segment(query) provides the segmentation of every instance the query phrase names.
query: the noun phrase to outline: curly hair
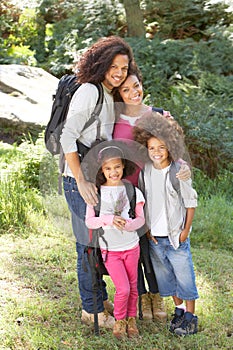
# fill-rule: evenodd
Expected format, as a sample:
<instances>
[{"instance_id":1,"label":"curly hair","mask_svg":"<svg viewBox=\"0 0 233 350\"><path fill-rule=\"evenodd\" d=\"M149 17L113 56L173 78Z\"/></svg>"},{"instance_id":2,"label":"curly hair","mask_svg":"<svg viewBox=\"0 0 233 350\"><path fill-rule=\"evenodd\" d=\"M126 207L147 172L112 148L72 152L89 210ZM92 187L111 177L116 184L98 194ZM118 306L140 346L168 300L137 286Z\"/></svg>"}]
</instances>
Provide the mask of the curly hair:
<instances>
[{"instance_id":1,"label":"curly hair","mask_svg":"<svg viewBox=\"0 0 233 350\"><path fill-rule=\"evenodd\" d=\"M147 148L147 143L150 138L153 137L157 138L163 141L168 149L169 155L169 159L175 161L184 156L185 152L185 147L183 130L180 126L174 119L166 118L159 113L150 111L140 118L133 129L134 140Z\"/></svg>"},{"instance_id":2,"label":"curly hair","mask_svg":"<svg viewBox=\"0 0 233 350\"><path fill-rule=\"evenodd\" d=\"M79 83L91 83L96 84L102 82L105 78L105 74L109 69L115 56L119 54L127 55L129 59L129 68L133 62L133 55L131 47L121 38L117 36L110 36L108 37L100 38L99 40L86 50L80 58L76 65L76 69Z\"/></svg>"}]
</instances>

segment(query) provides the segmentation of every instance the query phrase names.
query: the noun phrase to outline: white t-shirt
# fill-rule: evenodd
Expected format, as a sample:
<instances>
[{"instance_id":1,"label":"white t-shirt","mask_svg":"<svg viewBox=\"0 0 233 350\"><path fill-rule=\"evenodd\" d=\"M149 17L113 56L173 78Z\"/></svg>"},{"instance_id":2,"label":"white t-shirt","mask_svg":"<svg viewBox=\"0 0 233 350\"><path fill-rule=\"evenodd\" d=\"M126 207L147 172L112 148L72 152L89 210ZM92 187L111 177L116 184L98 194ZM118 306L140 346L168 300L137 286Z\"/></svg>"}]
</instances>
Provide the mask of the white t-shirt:
<instances>
[{"instance_id":1,"label":"white t-shirt","mask_svg":"<svg viewBox=\"0 0 233 350\"><path fill-rule=\"evenodd\" d=\"M165 179L166 175L169 171L170 165L163 169L157 169L152 167L151 173L152 195L152 202L151 207L153 215L152 214L151 231L152 236L168 236L168 227L166 211L165 206Z\"/></svg>"},{"instance_id":2,"label":"white t-shirt","mask_svg":"<svg viewBox=\"0 0 233 350\"><path fill-rule=\"evenodd\" d=\"M101 202L100 215L110 215L108 214L118 215L124 218L125 219L129 219L129 213L130 206L125 186L123 185L121 186L101 186ZM100 248L112 251L122 251L131 249L136 246L139 241L138 235L136 231L122 231L112 226L104 226L104 240L101 237L99 240ZM140 202L144 202L144 198L142 192L136 187L136 203ZM105 239L107 242L108 247L104 241ZM117 214L116 211L120 212Z\"/></svg>"}]
</instances>

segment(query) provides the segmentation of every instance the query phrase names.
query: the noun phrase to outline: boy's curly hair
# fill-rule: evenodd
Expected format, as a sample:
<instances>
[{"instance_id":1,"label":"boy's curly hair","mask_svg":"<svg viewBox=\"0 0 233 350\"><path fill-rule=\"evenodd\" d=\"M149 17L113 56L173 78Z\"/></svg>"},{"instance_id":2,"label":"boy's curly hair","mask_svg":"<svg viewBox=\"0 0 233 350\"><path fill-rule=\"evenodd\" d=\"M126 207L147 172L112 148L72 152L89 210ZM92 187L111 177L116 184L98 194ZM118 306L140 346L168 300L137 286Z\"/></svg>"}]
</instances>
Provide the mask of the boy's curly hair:
<instances>
[{"instance_id":1,"label":"boy's curly hair","mask_svg":"<svg viewBox=\"0 0 233 350\"><path fill-rule=\"evenodd\" d=\"M76 69L79 83L91 83L96 84L102 82L105 78L106 73L110 67L115 56L119 54L127 55L129 59L129 69L133 61L133 55L131 47L121 38L117 36L110 36L101 38L84 52L80 58L76 65Z\"/></svg>"},{"instance_id":2,"label":"boy's curly hair","mask_svg":"<svg viewBox=\"0 0 233 350\"><path fill-rule=\"evenodd\" d=\"M147 148L147 143L150 138L153 137L157 138L163 141L168 149L169 155L169 159L175 161L184 156L185 152L185 147L183 130L180 126L175 120L170 118L166 118L159 113L151 111L152 112L148 112L138 120L133 130L134 140Z\"/></svg>"}]
</instances>

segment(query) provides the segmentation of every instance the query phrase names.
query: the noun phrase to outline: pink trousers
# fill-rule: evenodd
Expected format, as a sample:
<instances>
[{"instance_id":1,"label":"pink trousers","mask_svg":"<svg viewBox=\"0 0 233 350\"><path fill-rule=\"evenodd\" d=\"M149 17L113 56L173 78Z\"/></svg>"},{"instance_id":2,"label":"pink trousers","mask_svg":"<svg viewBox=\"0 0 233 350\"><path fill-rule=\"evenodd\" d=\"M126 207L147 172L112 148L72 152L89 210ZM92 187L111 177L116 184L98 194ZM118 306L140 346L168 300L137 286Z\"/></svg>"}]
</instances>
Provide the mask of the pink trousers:
<instances>
[{"instance_id":1,"label":"pink trousers","mask_svg":"<svg viewBox=\"0 0 233 350\"><path fill-rule=\"evenodd\" d=\"M136 317L137 313L137 307L138 293L137 286L138 264L139 257L140 251L139 245L138 245L132 249L124 251L107 251L107 259L105 265L114 284L116 290L114 298L114 315L117 320L125 319L127 317ZM103 257L105 261L106 251L102 251Z\"/></svg>"}]
</instances>

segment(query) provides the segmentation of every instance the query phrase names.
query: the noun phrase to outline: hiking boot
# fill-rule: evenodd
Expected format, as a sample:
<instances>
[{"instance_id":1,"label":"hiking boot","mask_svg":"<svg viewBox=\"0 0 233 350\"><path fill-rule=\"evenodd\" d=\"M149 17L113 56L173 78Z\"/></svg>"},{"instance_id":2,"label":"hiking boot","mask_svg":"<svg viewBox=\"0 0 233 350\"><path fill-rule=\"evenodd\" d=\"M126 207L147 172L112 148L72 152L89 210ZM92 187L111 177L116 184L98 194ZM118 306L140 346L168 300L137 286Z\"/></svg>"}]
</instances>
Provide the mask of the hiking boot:
<instances>
[{"instance_id":1,"label":"hiking boot","mask_svg":"<svg viewBox=\"0 0 233 350\"><path fill-rule=\"evenodd\" d=\"M143 320L151 320L153 319L152 308L152 302L150 297L150 293L145 293L147 294L143 294L139 297L141 297L141 307Z\"/></svg>"},{"instance_id":2,"label":"hiking boot","mask_svg":"<svg viewBox=\"0 0 233 350\"><path fill-rule=\"evenodd\" d=\"M127 333L126 331L127 327L127 323L126 319L121 319L123 320L116 320L114 325L113 328L113 335L118 339L122 339L126 337L127 337Z\"/></svg>"},{"instance_id":3,"label":"hiking boot","mask_svg":"<svg viewBox=\"0 0 233 350\"><path fill-rule=\"evenodd\" d=\"M109 301L110 300L105 300L104 302L103 300L104 309L112 316L114 316L113 311L114 313L114 304Z\"/></svg>"},{"instance_id":4,"label":"hiking boot","mask_svg":"<svg viewBox=\"0 0 233 350\"><path fill-rule=\"evenodd\" d=\"M153 316L154 320L156 320L163 323L166 323L167 319L167 314L165 311L165 309L164 302L159 293L154 294L150 293L150 295L152 303Z\"/></svg>"},{"instance_id":5,"label":"hiking boot","mask_svg":"<svg viewBox=\"0 0 233 350\"><path fill-rule=\"evenodd\" d=\"M169 329L173 334L175 329L180 327L183 321L184 317L184 309L178 308L176 306L175 311L176 312L172 315L174 316L170 323L170 327Z\"/></svg>"},{"instance_id":6,"label":"hiking boot","mask_svg":"<svg viewBox=\"0 0 233 350\"><path fill-rule=\"evenodd\" d=\"M130 317L128 318L127 329L127 333L129 338L134 338L139 336L139 333L136 322L136 318L134 317Z\"/></svg>"},{"instance_id":7,"label":"hiking boot","mask_svg":"<svg viewBox=\"0 0 233 350\"><path fill-rule=\"evenodd\" d=\"M197 333L198 319L198 317L193 315L191 312L185 312L182 324L177 328L174 331L174 333L181 336L192 335Z\"/></svg>"},{"instance_id":8,"label":"hiking boot","mask_svg":"<svg viewBox=\"0 0 233 350\"><path fill-rule=\"evenodd\" d=\"M112 329L114 325L115 321L114 317L113 317L105 310L102 312L98 313L98 321L99 327L108 328ZM87 313L85 310L82 310L82 312L81 321L86 324L93 324L94 322L94 314Z\"/></svg>"}]
</instances>

